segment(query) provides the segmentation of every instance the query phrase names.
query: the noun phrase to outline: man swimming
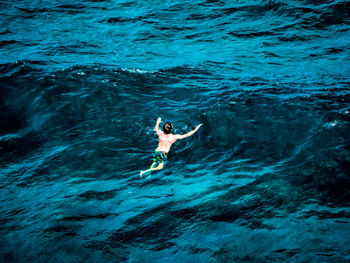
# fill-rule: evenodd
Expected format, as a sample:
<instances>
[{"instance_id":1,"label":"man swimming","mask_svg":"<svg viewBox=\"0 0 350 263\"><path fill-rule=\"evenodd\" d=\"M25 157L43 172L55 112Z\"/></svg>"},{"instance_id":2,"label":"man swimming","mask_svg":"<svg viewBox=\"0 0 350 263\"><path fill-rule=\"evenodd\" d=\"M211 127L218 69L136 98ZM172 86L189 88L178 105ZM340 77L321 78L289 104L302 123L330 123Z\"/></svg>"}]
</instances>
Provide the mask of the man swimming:
<instances>
[{"instance_id":1,"label":"man swimming","mask_svg":"<svg viewBox=\"0 0 350 263\"><path fill-rule=\"evenodd\" d=\"M154 130L157 134L159 138L159 142L158 146L155 151L154 154L153 162L151 166L148 170L140 171L140 178L144 174L151 171L157 170L161 170L164 166L164 164L168 157L168 153L173 143L177 140L186 138L194 134L203 124L201 124L197 125L195 129L188 133L183 135L176 134L172 134L173 127L171 123L172 122L168 122L163 126L163 130L162 132L159 128L159 124L162 122L161 118L158 118Z\"/></svg>"}]
</instances>

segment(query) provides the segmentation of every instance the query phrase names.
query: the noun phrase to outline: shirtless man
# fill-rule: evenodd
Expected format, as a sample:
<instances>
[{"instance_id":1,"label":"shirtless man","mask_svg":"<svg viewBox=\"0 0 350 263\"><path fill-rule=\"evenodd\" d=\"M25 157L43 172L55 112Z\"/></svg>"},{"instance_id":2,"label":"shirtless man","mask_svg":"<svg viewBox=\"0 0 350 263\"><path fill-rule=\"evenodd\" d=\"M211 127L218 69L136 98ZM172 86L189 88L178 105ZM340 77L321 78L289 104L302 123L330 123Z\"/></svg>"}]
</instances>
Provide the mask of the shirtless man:
<instances>
[{"instance_id":1,"label":"shirtless man","mask_svg":"<svg viewBox=\"0 0 350 263\"><path fill-rule=\"evenodd\" d=\"M173 134L172 133L173 127L170 121L164 124L163 130L162 132L159 128L159 124L162 122L161 118L158 118L154 129L159 137L159 143L157 149L155 150L153 162L150 168L150 169L143 171L140 172L140 178L144 174L150 171L159 170L160 170L164 167L164 163L167 159L168 157L167 156L170 149L173 143L177 140L186 138L194 134L203 124L201 124L197 125L195 129L188 133L183 135Z\"/></svg>"}]
</instances>

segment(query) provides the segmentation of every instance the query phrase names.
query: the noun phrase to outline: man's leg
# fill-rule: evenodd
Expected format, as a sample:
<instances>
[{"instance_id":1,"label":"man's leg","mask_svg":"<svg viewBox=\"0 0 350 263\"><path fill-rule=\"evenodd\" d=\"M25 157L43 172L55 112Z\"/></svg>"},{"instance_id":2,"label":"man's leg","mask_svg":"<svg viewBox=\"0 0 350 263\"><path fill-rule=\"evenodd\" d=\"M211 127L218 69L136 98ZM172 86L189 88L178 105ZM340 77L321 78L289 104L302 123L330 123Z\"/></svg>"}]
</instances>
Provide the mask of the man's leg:
<instances>
[{"instance_id":1,"label":"man's leg","mask_svg":"<svg viewBox=\"0 0 350 263\"><path fill-rule=\"evenodd\" d=\"M153 171L159 170L163 169L164 165L164 163L160 163L157 167L152 167L150 169L143 171L140 172L140 177L142 177L142 175L148 172ZM153 164L151 165L153 166Z\"/></svg>"}]
</instances>

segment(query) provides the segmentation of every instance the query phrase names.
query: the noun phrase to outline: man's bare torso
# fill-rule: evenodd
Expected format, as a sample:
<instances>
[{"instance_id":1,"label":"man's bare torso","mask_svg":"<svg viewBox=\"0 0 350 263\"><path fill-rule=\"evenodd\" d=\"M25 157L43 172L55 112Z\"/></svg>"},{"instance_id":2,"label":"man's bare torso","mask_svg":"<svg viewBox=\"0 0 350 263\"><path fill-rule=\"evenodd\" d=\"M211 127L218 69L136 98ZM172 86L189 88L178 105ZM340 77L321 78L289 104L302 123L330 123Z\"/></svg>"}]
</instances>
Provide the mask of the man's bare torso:
<instances>
[{"instance_id":1,"label":"man's bare torso","mask_svg":"<svg viewBox=\"0 0 350 263\"><path fill-rule=\"evenodd\" d=\"M159 143L157 148L156 151L169 152L170 149L173 143L178 139L177 136L178 135L170 134L166 134L160 130L158 130L157 133L159 137Z\"/></svg>"}]
</instances>

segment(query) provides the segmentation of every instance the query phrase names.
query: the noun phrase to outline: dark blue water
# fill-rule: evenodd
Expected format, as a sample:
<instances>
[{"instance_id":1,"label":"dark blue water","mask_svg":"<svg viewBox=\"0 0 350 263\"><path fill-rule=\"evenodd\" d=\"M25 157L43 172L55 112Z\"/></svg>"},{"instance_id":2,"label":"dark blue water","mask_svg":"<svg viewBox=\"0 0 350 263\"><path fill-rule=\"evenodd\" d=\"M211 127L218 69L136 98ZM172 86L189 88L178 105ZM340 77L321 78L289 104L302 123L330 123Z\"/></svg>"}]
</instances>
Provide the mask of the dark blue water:
<instances>
[{"instance_id":1,"label":"dark blue water","mask_svg":"<svg viewBox=\"0 0 350 263\"><path fill-rule=\"evenodd\" d=\"M0 1L0 262L350 262L350 3L346 1L226 1L222 0L174 1ZM158 140L153 128L158 117L173 122L175 133L186 133L200 123L205 124L194 136L174 143L165 169L147 178L139 179L139 171L149 167Z\"/></svg>"}]
</instances>

